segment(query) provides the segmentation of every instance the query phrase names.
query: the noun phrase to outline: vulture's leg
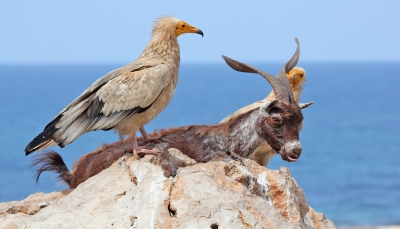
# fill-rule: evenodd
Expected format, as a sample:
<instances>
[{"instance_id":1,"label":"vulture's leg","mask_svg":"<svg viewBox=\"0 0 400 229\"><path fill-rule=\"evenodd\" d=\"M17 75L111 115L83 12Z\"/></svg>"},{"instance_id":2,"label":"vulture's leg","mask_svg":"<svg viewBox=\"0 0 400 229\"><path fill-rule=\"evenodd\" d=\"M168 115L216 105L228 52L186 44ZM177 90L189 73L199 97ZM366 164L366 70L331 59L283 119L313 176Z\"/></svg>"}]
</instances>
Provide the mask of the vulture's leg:
<instances>
[{"instance_id":1,"label":"vulture's leg","mask_svg":"<svg viewBox=\"0 0 400 229\"><path fill-rule=\"evenodd\" d=\"M163 142L172 143L167 140L165 140L162 138L150 137L149 135L144 128L145 127L142 127L139 129L143 137L143 144L145 145L150 142L158 143Z\"/></svg>"},{"instance_id":2,"label":"vulture's leg","mask_svg":"<svg viewBox=\"0 0 400 229\"><path fill-rule=\"evenodd\" d=\"M132 138L132 143L134 156L138 159L139 159L139 155L137 154L141 153L148 154L153 154L158 155L158 152L155 150L151 150L147 149L144 147L142 147L138 146L137 142L137 138L135 133Z\"/></svg>"}]
</instances>

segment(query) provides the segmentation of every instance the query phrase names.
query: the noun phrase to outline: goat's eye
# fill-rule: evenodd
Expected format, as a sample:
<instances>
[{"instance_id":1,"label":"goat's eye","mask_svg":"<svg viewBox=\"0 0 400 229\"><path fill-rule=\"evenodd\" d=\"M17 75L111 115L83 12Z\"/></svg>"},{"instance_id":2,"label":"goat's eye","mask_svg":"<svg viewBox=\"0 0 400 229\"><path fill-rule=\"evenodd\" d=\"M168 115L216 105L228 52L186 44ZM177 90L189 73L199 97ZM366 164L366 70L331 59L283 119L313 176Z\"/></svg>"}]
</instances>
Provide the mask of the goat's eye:
<instances>
[{"instance_id":1,"label":"goat's eye","mask_svg":"<svg viewBox=\"0 0 400 229\"><path fill-rule=\"evenodd\" d=\"M272 116L271 118L274 126L278 127L279 126L282 124L282 121L280 116Z\"/></svg>"}]
</instances>

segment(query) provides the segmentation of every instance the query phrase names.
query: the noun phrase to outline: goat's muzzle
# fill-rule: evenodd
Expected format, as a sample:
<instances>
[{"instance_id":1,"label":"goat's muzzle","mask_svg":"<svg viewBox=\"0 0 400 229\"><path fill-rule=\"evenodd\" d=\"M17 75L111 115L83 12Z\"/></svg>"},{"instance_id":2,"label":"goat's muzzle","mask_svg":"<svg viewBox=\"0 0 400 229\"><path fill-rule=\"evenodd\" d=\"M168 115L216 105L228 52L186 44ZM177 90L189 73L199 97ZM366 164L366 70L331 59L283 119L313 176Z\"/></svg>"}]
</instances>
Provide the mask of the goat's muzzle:
<instances>
[{"instance_id":1,"label":"goat's muzzle","mask_svg":"<svg viewBox=\"0 0 400 229\"><path fill-rule=\"evenodd\" d=\"M290 162L296 162L297 160L301 155L302 151L302 147L300 142L298 141L292 141L287 143L281 147L280 153L283 160Z\"/></svg>"}]
</instances>

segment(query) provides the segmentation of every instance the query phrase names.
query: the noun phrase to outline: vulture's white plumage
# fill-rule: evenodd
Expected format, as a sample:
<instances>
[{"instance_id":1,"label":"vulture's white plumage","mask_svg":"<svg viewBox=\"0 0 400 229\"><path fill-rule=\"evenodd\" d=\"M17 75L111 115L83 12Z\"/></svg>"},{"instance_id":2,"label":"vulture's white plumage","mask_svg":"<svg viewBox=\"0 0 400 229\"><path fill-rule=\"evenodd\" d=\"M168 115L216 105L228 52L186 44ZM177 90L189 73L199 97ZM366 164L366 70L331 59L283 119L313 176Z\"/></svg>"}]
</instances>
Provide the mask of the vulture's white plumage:
<instances>
[{"instance_id":1,"label":"vulture's white plumage","mask_svg":"<svg viewBox=\"0 0 400 229\"><path fill-rule=\"evenodd\" d=\"M25 149L26 155L55 144L64 147L72 142L81 135L89 131L114 129L122 136L129 135L132 139L133 148L134 152L155 153L137 145L136 133L139 129L146 140L151 140L143 126L152 120L167 106L173 95L177 84L180 61L180 52L177 37L185 33L195 33L203 35L202 31L174 17L161 17L155 22L150 41L142 53L134 62L110 72L95 82L77 98L66 107L45 127L44 131L32 140Z\"/></svg>"}]
</instances>

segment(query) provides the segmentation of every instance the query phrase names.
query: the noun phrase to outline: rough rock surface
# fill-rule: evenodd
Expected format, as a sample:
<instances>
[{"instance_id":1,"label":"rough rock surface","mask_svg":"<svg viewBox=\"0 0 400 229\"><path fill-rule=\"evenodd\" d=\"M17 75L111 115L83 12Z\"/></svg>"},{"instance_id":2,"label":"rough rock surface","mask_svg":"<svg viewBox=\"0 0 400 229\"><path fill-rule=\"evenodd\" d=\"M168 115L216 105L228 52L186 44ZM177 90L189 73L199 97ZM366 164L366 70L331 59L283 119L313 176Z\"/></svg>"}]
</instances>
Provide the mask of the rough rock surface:
<instances>
[{"instance_id":1,"label":"rough rock surface","mask_svg":"<svg viewBox=\"0 0 400 229\"><path fill-rule=\"evenodd\" d=\"M339 229L400 229L400 225L393 225L391 226L363 226L347 227L342 227Z\"/></svg>"},{"instance_id":2,"label":"rough rock surface","mask_svg":"<svg viewBox=\"0 0 400 229\"><path fill-rule=\"evenodd\" d=\"M340 227L340 229L400 229L400 225L394 225L392 226L364 226L348 227Z\"/></svg>"},{"instance_id":3,"label":"rough rock surface","mask_svg":"<svg viewBox=\"0 0 400 229\"><path fill-rule=\"evenodd\" d=\"M72 191L55 192L47 194L39 193L30 195L26 200L0 203L0 228L100 228L210 228L214 229L247 228L335 228L334 224L322 214L316 212L308 205L303 192L291 175L290 171L283 167L279 170L271 170L260 166L254 161L229 155L223 152L212 161L207 163L197 163L174 149L170 149L164 154L169 154L167 163L158 156L148 155L139 160L125 156L114 163L111 167L92 177Z\"/></svg>"}]
</instances>

